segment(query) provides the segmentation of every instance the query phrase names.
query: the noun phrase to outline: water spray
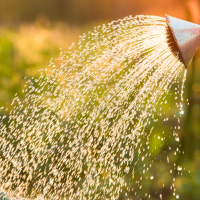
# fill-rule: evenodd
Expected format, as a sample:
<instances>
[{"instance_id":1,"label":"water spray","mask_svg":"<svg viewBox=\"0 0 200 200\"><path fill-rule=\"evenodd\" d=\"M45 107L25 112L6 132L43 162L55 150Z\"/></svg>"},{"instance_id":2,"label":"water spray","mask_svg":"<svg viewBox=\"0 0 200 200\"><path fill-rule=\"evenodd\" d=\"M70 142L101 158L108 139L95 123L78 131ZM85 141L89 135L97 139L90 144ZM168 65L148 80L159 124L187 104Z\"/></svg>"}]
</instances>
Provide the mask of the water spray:
<instances>
[{"instance_id":1,"label":"water spray","mask_svg":"<svg viewBox=\"0 0 200 200\"><path fill-rule=\"evenodd\" d=\"M200 25L189 22L173 17L166 15L166 21L169 26L177 46L180 52L180 58L183 63L185 65L186 69L194 55L200 46Z\"/></svg>"},{"instance_id":2,"label":"water spray","mask_svg":"<svg viewBox=\"0 0 200 200\"><path fill-rule=\"evenodd\" d=\"M171 102L171 86L175 87L174 94L174 107L183 114L182 103L178 101L183 93L184 83L181 87L181 75L185 71L183 63L187 66L197 48L196 44L199 40L193 32L193 37L188 37L187 35L192 26L190 23L167 16L167 22L170 28L166 24L166 19L162 17L140 15L134 17L130 16L95 28L94 32L82 35L78 44L78 48L72 47L66 52L61 52L60 57L43 70L40 70L40 77L28 79L23 89L26 99L20 100L17 95L13 100L10 113L0 117L0 191L5 191L9 197L20 199L28 198L57 199L86 199L90 200L107 199L150 199L154 198L167 199L172 195L179 199L174 181L177 173L181 171L182 167L175 168L171 158L163 156L163 167L159 168L157 155L166 140L167 145L168 138L174 138L177 143L172 146L175 150L179 148L179 139L177 131L172 133L169 121L169 131L159 124L166 123L171 115L163 109L169 98ZM175 44L172 33L181 52L182 62L175 54L172 48ZM167 182L159 174L163 173L166 167ZM165 151L171 155L171 146L169 146L169 152ZM179 118L177 116L177 123L180 128ZM162 179L163 187L159 184ZM188 40L183 43L182 38ZM170 165L172 170L168 171ZM190 54L186 55L189 50Z\"/></svg>"}]
</instances>

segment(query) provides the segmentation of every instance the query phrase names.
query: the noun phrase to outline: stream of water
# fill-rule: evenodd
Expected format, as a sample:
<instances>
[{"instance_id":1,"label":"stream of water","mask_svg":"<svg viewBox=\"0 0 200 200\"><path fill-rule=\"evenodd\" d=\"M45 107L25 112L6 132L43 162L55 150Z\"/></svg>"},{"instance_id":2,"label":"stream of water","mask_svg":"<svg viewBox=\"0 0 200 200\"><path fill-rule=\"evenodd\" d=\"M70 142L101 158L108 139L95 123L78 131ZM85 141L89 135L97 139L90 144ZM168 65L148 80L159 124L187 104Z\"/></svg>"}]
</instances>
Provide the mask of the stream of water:
<instances>
[{"instance_id":1,"label":"stream of water","mask_svg":"<svg viewBox=\"0 0 200 200\"><path fill-rule=\"evenodd\" d=\"M0 186L10 197L21 198L72 199L119 199L123 193L124 199L141 199L136 188L144 193L145 178L154 180L154 176L145 175L153 163L147 159L150 153L149 144L155 123L160 123L156 107L158 103L163 101L173 84L177 85L176 92L180 90L175 96L181 96L181 100L177 105L180 109L180 114L184 113L182 106L183 81L179 81L183 75L185 68L179 59L178 51L176 51L169 29L164 18L152 16L136 16L114 21L106 25L95 27L93 32L81 35L78 45L73 44L67 52L61 52L59 59L50 62L49 66L42 70L39 78L28 79L24 90L24 99L20 100L17 96L12 103L13 108L9 115L1 116L0 129ZM146 198L151 200L151 193L146 193ZM142 168L138 167L142 162Z\"/></svg>"}]
</instances>

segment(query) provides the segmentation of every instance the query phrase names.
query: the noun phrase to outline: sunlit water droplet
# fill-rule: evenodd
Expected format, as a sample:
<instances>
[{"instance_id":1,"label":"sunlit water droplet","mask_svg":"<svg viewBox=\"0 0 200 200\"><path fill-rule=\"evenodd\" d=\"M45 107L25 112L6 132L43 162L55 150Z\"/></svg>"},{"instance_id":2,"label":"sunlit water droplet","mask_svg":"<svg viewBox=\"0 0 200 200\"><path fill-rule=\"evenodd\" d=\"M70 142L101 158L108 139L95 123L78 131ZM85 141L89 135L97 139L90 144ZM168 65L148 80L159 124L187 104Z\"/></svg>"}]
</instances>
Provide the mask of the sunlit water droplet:
<instances>
[{"instance_id":1,"label":"sunlit water droplet","mask_svg":"<svg viewBox=\"0 0 200 200\"><path fill-rule=\"evenodd\" d=\"M180 141L179 137L176 137L175 139L178 143Z\"/></svg>"},{"instance_id":2,"label":"sunlit water droplet","mask_svg":"<svg viewBox=\"0 0 200 200\"><path fill-rule=\"evenodd\" d=\"M184 113L184 111L182 109L179 113L179 114L183 115Z\"/></svg>"},{"instance_id":3,"label":"sunlit water droplet","mask_svg":"<svg viewBox=\"0 0 200 200\"><path fill-rule=\"evenodd\" d=\"M178 171L182 171L182 167L180 166L178 166L177 169Z\"/></svg>"}]
</instances>

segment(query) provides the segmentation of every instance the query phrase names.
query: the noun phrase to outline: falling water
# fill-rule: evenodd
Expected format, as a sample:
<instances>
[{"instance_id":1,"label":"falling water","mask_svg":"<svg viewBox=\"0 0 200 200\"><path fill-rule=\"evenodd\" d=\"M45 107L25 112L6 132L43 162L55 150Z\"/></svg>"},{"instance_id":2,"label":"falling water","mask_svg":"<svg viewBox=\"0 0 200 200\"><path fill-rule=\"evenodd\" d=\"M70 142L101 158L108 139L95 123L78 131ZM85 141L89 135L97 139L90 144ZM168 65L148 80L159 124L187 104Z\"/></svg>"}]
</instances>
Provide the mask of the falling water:
<instances>
[{"instance_id":1,"label":"falling water","mask_svg":"<svg viewBox=\"0 0 200 200\"><path fill-rule=\"evenodd\" d=\"M118 199L123 192L124 198L132 193L132 198L140 199L139 194L133 189L138 188L142 191L142 187L145 182L138 174L147 172L153 163L147 162L141 169L136 166L149 158L149 139L153 131L154 125L158 120L156 107L169 91L172 85L178 82L178 77L184 70L183 64L179 61L178 53L175 49L171 34L164 18L152 16L125 17L127 18L96 27L93 32L81 35L78 45L72 45L67 52L61 52L59 59L50 62L49 66L40 72L40 77L27 80L26 85L23 90L25 98L21 100L16 96L12 103L13 108L9 114L1 117L0 130L0 186L10 197L60 199ZM182 103L180 103L180 113L183 114ZM147 178L153 180L153 176ZM145 195L150 198L150 194Z\"/></svg>"}]
</instances>

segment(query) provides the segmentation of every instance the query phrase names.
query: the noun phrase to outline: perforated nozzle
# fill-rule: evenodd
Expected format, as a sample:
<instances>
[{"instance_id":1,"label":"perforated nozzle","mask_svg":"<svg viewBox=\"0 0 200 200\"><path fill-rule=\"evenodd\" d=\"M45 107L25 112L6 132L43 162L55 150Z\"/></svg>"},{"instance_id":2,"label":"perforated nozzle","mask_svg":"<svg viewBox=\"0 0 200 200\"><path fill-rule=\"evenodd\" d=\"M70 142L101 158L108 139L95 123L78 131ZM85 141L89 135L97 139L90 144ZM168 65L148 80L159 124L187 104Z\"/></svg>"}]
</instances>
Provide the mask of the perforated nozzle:
<instances>
[{"instance_id":1,"label":"perforated nozzle","mask_svg":"<svg viewBox=\"0 0 200 200\"><path fill-rule=\"evenodd\" d=\"M182 61L186 68L192 59L196 52L200 46L200 25L199 25L183 20L173 17L166 15L166 21L169 26L177 46L180 52L180 56Z\"/></svg>"}]
</instances>

